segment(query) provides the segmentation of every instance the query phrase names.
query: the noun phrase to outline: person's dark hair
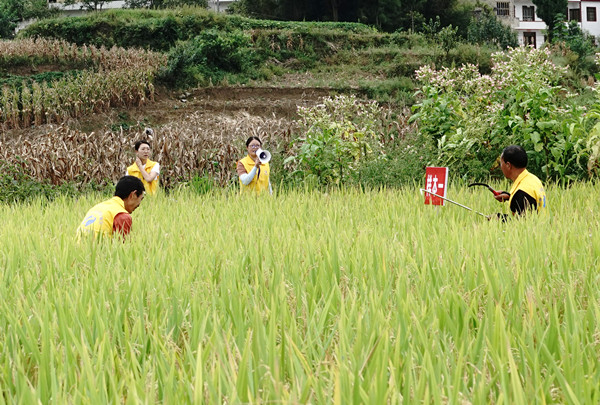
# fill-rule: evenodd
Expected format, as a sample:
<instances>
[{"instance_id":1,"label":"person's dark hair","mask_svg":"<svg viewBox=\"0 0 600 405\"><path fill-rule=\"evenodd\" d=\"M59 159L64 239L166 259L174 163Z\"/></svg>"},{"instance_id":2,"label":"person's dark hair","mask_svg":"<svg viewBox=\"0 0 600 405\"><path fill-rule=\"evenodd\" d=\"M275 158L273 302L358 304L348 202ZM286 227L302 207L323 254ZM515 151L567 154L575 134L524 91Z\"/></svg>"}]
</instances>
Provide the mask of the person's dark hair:
<instances>
[{"instance_id":1,"label":"person's dark hair","mask_svg":"<svg viewBox=\"0 0 600 405\"><path fill-rule=\"evenodd\" d=\"M139 196L144 193L145 189L143 183L139 178L132 176L124 176L119 179L116 185L114 197L115 196L119 197L124 200L130 195L132 191L135 191L137 196Z\"/></svg>"},{"instance_id":2,"label":"person's dark hair","mask_svg":"<svg viewBox=\"0 0 600 405\"><path fill-rule=\"evenodd\" d=\"M134 147L136 152L137 152L142 144L147 144L151 149L151 147L150 143L146 140L140 140L136 142Z\"/></svg>"},{"instance_id":3,"label":"person's dark hair","mask_svg":"<svg viewBox=\"0 0 600 405\"><path fill-rule=\"evenodd\" d=\"M246 146L248 147L251 141L252 143L252 140L257 140L260 144L262 147L262 141L256 136L252 136L248 138L246 142Z\"/></svg>"},{"instance_id":4,"label":"person's dark hair","mask_svg":"<svg viewBox=\"0 0 600 405\"><path fill-rule=\"evenodd\" d=\"M510 163L517 168L527 168L528 159L526 151L520 146L516 145L511 145L504 148L502 153L502 157L505 162Z\"/></svg>"}]
</instances>

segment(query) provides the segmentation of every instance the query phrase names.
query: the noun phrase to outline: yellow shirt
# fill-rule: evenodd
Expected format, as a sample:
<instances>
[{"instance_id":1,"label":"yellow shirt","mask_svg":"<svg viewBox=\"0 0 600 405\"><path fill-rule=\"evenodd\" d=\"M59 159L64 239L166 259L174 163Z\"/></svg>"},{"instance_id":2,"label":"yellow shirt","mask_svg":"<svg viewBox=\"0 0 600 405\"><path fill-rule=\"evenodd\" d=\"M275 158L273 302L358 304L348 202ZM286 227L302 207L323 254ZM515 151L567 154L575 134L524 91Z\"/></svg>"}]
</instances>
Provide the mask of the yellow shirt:
<instances>
[{"instance_id":1,"label":"yellow shirt","mask_svg":"<svg viewBox=\"0 0 600 405\"><path fill-rule=\"evenodd\" d=\"M526 193L534 199L535 199L537 207L537 212L541 213L546 210L546 194L543 186L538 177L529 172L525 169L517 178L514 182L511 188L510 193L509 206L511 206L513 198L516 192L520 190Z\"/></svg>"},{"instance_id":2,"label":"yellow shirt","mask_svg":"<svg viewBox=\"0 0 600 405\"><path fill-rule=\"evenodd\" d=\"M143 177L135 161L132 165L127 168L127 174L136 177L140 179L144 185L146 193L151 195L155 194L158 190L159 176L156 177L152 182L148 183ZM147 159L144 169L147 173L151 173L152 168L158 163Z\"/></svg>"},{"instance_id":3,"label":"yellow shirt","mask_svg":"<svg viewBox=\"0 0 600 405\"><path fill-rule=\"evenodd\" d=\"M95 237L102 236L112 237L114 220L115 216L120 213L128 213L124 207L124 201L119 197L116 196L112 198L96 205L89 210L82 221L77 230L77 235L78 239L85 234L94 234Z\"/></svg>"},{"instance_id":4,"label":"yellow shirt","mask_svg":"<svg viewBox=\"0 0 600 405\"><path fill-rule=\"evenodd\" d=\"M269 183L270 167L268 163L263 163L265 164L260 164L259 168L257 169L257 173L252 180L248 185L244 185L240 179L240 193L254 193L258 195L264 191L269 189ZM240 161L244 166L248 174L255 165L255 161L249 156L246 157L240 160Z\"/></svg>"}]
</instances>

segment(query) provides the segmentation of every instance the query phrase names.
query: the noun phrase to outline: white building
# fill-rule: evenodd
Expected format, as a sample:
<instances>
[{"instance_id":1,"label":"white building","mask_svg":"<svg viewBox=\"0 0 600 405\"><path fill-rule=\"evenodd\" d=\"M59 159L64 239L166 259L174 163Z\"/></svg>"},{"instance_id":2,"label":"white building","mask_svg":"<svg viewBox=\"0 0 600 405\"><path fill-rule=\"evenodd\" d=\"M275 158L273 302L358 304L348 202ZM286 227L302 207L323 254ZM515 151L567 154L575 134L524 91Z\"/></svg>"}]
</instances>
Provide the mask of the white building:
<instances>
[{"instance_id":1,"label":"white building","mask_svg":"<svg viewBox=\"0 0 600 405\"><path fill-rule=\"evenodd\" d=\"M237 1L238 0L209 0L208 3L208 8L211 10L218 12L222 12L226 11L229 6L233 3Z\"/></svg>"},{"instance_id":2,"label":"white building","mask_svg":"<svg viewBox=\"0 0 600 405\"><path fill-rule=\"evenodd\" d=\"M537 16L536 7L530 0L514 0L510 1L497 1L494 5L495 14L502 19L518 32L518 40L520 45L532 45L539 48L545 41L544 31L547 25ZM600 11L600 0L569 0L567 9L565 13L569 21L577 21L580 28L584 31L596 37L600 37L600 23L598 20L598 15Z\"/></svg>"},{"instance_id":3,"label":"white building","mask_svg":"<svg viewBox=\"0 0 600 405\"><path fill-rule=\"evenodd\" d=\"M77 3L69 5L65 5L63 1L49 0L47 5L50 7L57 8L61 10L61 15L66 16L81 16L89 12L83 5L82 3ZM111 1L113 0L104 2L100 5L98 10L102 10L117 9L125 8L125 0L121 0Z\"/></svg>"}]
</instances>

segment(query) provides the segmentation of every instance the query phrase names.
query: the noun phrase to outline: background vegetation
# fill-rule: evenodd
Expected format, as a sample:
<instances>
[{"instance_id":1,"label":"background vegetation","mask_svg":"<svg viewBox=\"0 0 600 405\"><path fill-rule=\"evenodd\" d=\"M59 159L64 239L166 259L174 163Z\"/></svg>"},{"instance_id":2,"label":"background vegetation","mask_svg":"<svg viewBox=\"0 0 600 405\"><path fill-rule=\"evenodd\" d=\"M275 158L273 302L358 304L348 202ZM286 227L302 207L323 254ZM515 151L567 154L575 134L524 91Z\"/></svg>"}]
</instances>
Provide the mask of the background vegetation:
<instances>
[{"instance_id":1,"label":"background vegetation","mask_svg":"<svg viewBox=\"0 0 600 405\"><path fill-rule=\"evenodd\" d=\"M20 37L64 38L29 51L18 43L11 45L22 53L7 53L1 66L4 107L0 108L5 129L77 117L66 97L53 98L71 110L58 114L46 114L50 109L29 112L30 99L53 100L35 89L48 89L48 95L59 85L76 92L89 73L108 77L97 57L116 45L127 45L130 50L109 51L145 56L139 62L154 69L139 80L123 79L126 84L142 83L141 101L153 96L155 86L185 91L196 86L263 85L320 87L344 96L322 101L328 107L321 112L318 106L298 110L296 119L260 130L274 154L274 163L282 169L274 172L274 181L284 188L302 184L320 186L355 184L364 187L399 186L420 177L425 165L450 165L454 174L472 180L500 176L494 162L505 143L523 143L531 153L532 170L546 180L569 181L594 177L597 169L596 92L587 87L597 70L593 44L572 25L556 31L551 49L542 54L509 52L514 78L502 69L504 51L517 43L515 34L496 20L490 9L480 5L479 13L464 9L467 25L446 25L440 16L414 24L415 30L387 33L360 23L332 22L271 21L212 13L200 8L153 10L122 10L91 14L85 17L41 20L20 33ZM156 156L164 166L163 185L169 189L181 181L207 178L207 184L236 184L232 166L243 148L230 137L214 136L219 141L201 156L185 156L184 151L205 133L184 124L179 129L163 128L164 137L155 140ZM110 163L95 173L83 175L84 162L95 160L84 151L59 158L33 173L15 158L38 159L35 149L20 151L21 136L4 142L6 163L43 183L104 184L122 172L122 152L102 156ZM70 144L81 135L65 126L44 132L56 156L63 156L53 145ZM114 86L103 80L90 87L108 89L107 95L83 98L94 101L96 107L79 106L79 111L113 106ZM119 136L128 126L93 135L100 146L112 142L124 149L128 141ZM19 74L29 65L49 67L45 73ZM130 138L139 136L142 124L131 123ZM464 84L448 86L438 80L438 76ZM238 127L251 134L251 130L243 118ZM46 55L42 48L55 49L56 56ZM136 97L122 100L127 105L136 104ZM304 77L300 83L289 78L300 74ZM549 70L545 64L547 59L555 61ZM186 133L187 140L177 135L177 131ZM63 42L66 37L80 46ZM495 82L501 90L490 91ZM582 114L583 109L591 106L589 114ZM145 52L133 48L153 49Z\"/></svg>"}]
</instances>

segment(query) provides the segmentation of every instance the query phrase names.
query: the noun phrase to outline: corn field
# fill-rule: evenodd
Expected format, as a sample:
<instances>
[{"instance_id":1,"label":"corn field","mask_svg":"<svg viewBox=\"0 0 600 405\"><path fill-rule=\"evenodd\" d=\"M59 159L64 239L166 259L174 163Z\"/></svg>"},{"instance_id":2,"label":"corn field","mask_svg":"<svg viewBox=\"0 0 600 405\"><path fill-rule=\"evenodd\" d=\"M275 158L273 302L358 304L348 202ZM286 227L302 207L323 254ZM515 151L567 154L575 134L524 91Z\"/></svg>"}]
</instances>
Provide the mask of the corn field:
<instances>
[{"instance_id":1,"label":"corn field","mask_svg":"<svg viewBox=\"0 0 600 405\"><path fill-rule=\"evenodd\" d=\"M0 403L108 403L223 404L253 403L370 404L600 404L600 232L600 200L596 198L597 184L547 188L550 210L548 218L534 216L505 224L486 220L460 208L423 206L423 197L413 188L364 193L354 190L319 193L289 192L258 200L219 192L200 196L181 190L144 200L133 214L133 229L129 241L77 245L74 232L88 208L107 196L89 195L74 199L40 200L23 205L0 205L3 226L0 235ZM502 210L489 192L450 186L449 197L487 213ZM504 183L491 185L498 189L507 188Z\"/></svg>"},{"instance_id":2,"label":"corn field","mask_svg":"<svg viewBox=\"0 0 600 405\"><path fill-rule=\"evenodd\" d=\"M284 119L262 118L241 113L233 117L206 115L198 112L156 130L154 136L147 137L142 131L125 131L97 133L84 133L61 125L35 139L23 136L0 140L0 160L21 167L24 172L41 181L48 181L55 185L67 182L104 184L114 182L124 174L126 169L135 159L133 146L138 139L147 139L152 143L153 159L161 163L161 186L169 187L180 181L188 180L195 174L208 175L220 185L225 185L235 174L235 162L246 155L245 141L250 136L259 136L266 145L276 146L291 141L293 124Z\"/></svg>"},{"instance_id":3,"label":"corn field","mask_svg":"<svg viewBox=\"0 0 600 405\"><path fill-rule=\"evenodd\" d=\"M0 129L4 130L25 128L46 123L61 123L70 118L78 118L87 114L100 112L116 106L137 106L153 99L154 91L153 80L159 68L166 63L166 56L156 53L143 50L132 50L114 47L110 49L85 46L79 47L64 41L41 39L25 39L12 41L0 41L0 64L5 65L29 60L38 63L62 63L67 64L83 62L90 64L90 68L82 71L74 78L64 78L50 82L34 83L30 86L24 82L20 89L3 86L0 96Z\"/></svg>"}]
</instances>

